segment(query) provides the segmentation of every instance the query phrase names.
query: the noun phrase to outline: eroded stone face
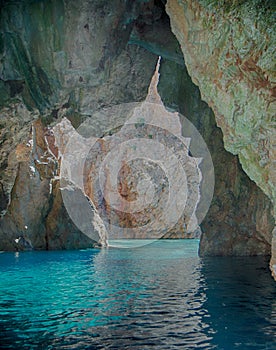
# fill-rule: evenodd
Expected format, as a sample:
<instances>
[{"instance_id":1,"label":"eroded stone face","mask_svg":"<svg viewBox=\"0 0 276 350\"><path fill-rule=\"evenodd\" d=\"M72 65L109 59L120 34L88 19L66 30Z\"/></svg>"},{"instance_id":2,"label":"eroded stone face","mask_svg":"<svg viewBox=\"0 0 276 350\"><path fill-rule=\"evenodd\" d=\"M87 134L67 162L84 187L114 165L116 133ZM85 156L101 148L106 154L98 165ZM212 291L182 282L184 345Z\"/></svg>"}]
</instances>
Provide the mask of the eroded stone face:
<instances>
[{"instance_id":1,"label":"eroded stone face","mask_svg":"<svg viewBox=\"0 0 276 350\"><path fill-rule=\"evenodd\" d=\"M273 68L273 47L275 47L275 23L272 9L261 7L258 11L254 4L248 3L242 4L235 8L220 7L214 2L208 5L206 1L182 1L168 0L167 5L167 11L170 17L172 29L181 45L187 67L194 82L199 86L202 97L214 110L218 126L222 129L225 148L234 154L238 154L242 167L249 176L267 195L275 205L276 192L275 172L275 127L274 123L275 107L274 101L275 89L275 72Z\"/></svg>"},{"instance_id":2,"label":"eroded stone face","mask_svg":"<svg viewBox=\"0 0 276 350\"><path fill-rule=\"evenodd\" d=\"M187 139L185 142L169 131L157 125L152 124L147 120L146 115L152 115L157 110L160 117L169 123L170 118L177 119L177 115L167 112L163 106L159 111L159 105L146 102L137 108L136 115L133 120L126 123L120 131L111 136L98 140L90 150L84 165L84 188L87 195L92 199L105 223L112 238L153 238L157 239L172 233L179 238L193 237L195 232L198 228L194 212L200 197L200 187L201 175L198 165L198 160L190 156ZM143 122L139 122L143 116Z\"/></svg>"},{"instance_id":3,"label":"eroded stone face","mask_svg":"<svg viewBox=\"0 0 276 350\"><path fill-rule=\"evenodd\" d=\"M76 224L85 234L89 235L85 228L86 216L79 217L75 215L75 204L77 197L74 187L80 189L90 199L94 209L107 231L99 234L108 240L121 239L156 239L173 234L177 238L195 237L199 231L199 217L196 213L199 201L207 198L201 185L202 175L199 165L202 159L196 158L189 154L190 138L194 136L199 144L198 136L195 132L188 138L182 138L182 127L178 113L169 112L165 107L157 91L159 61L148 92L146 100L142 103L119 105L109 111L103 110L103 119L106 114L111 115L115 113L118 118L126 117L125 121L119 130L113 129L113 133L102 138L93 137L93 132L98 131L94 124L94 119L101 116L100 112L83 123L78 130L74 130L68 120L64 119L54 127L55 144L58 148L61 161L60 180L66 182L65 187L74 186L71 190L71 198L64 198L64 203L71 217ZM213 186L214 179L211 172L209 186ZM209 156L209 164L212 168L212 162ZM210 199L204 212L207 212Z\"/></svg>"},{"instance_id":4,"label":"eroded stone face","mask_svg":"<svg viewBox=\"0 0 276 350\"><path fill-rule=\"evenodd\" d=\"M275 24L272 20L272 9L264 10L262 15L258 15L257 9L246 4L235 11L226 13L221 9L214 7L207 6L205 1L180 1L169 0L167 6L167 11L170 16L172 29L181 44L187 67L190 74L195 83L199 86L202 96L214 110L218 126L223 130L225 148L234 154L238 154L241 164L247 173L270 198L274 202L276 197L275 190L275 146L274 103L275 75L271 48L275 45Z\"/></svg>"},{"instance_id":5,"label":"eroded stone face","mask_svg":"<svg viewBox=\"0 0 276 350\"><path fill-rule=\"evenodd\" d=\"M94 1L79 2L67 1L32 3L25 1L16 4L11 1L6 1L1 9L0 30L1 35L0 64L0 114L1 118L0 197L1 201L0 210L4 215L10 201L10 195L19 172L19 163L27 161L23 151L30 138L30 132L33 121L39 117L43 119L44 124L55 123L65 115L77 126L87 115L104 105L110 105L131 100L141 100L145 95L155 63L155 56L140 47L126 45L133 22L139 15L142 7L129 2L122 4L118 2ZM13 235L20 234L20 228L11 223ZM61 245L56 241L57 247L74 246L66 240ZM8 227L3 220L5 229L1 230L1 237L7 235ZM2 249L12 249L9 245L3 244ZM20 175L27 181L28 177L20 171ZM77 230L68 224L68 231ZM50 136L47 142L52 143ZM50 195L48 200L53 201ZM22 214L19 210L17 216ZM61 215L65 219L67 215Z\"/></svg>"},{"instance_id":6,"label":"eroded stone face","mask_svg":"<svg viewBox=\"0 0 276 350\"><path fill-rule=\"evenodd\" d=\"M26 218L33 223L28 226L35 248L63 249L90 246L91 241L85 241L70 219L62 203L59 180L49 180L53 165L37 164L33 169L44 177L31 177L34 158L28 156L30 147L26 145L31 138L32 122L40 116L45 124L56 124L65 116L75 128L93 113L93 123L98 137L107 137L104 131L108 129L112 135L119 131L125 120L113 115L94 113L97 109L127 102L136 102L144 99L153 72L157 54L163 57L159 90L165 105L179 111L192 121L205 139L214 161L216 178L214 200L202 227L201 254L235 255L270 254L272 223L270 202L242 170L236 157L225 151L220 130L215 125L212 112L201 100L199 92L191 82L178 46L160 10L153 2L112 2L91 0L78 2L74 1L34 2L23 1L16 3L5 1L1 10L0 95L1 111L0 203L2 211L6 211L10 193L13 189L9 212L0 225L1 249L16 249L12 240L26 231L23 225ZM273 171L269 171L268 160L273 158L273 135L269 120L272 104L264 104L270 82L269 68L273 61L269 57L270 49L269 36L264 35L259 24L246 26L253 34L243 31L243 21L224 17L199 7L198 1L169 2L172 25L184 52L190 74L195 82L200 85L202 95L216 113L217 122L223 130L226 148L239 155L247 174L267 192ZM136 199L136 190L129 185L136 180L129 175L129 169L124 167L128 182L121 184L121 192L131 199ZM24 210L24 198L32 198L30 192L36 190L36 206L42 210L35 211L31 206ZM55 139L45 129L52 159L58 158L58 150L54 145ZM252 108L243 113L250 101ZM245 17L248 24L251 20L246 12ZM40 147L44 141L38 136ZM39 217L43 223L38 229ZM245 167L251 164L250 173ZM250 158L242 160L243 154ZM252 116L259 115L257 121Z\"/></svg>"},{"instance_id":7,"label":"eroded stone face","mask_svg":"<svg viewBox=\"0 0 276 350\"><path fill-rule=\"evenodd\" d=\"M199 90L192 82L186 70L173 62L163 61L160 72L160 81L158 88L164 104L170 108L177 106L183 115L188 117L203 137L211 154L215 170L215 183L214 194L210 209L201 225L203 234L200 245L200 255L226 255L241 254L254 255L258 254L271 255L271 235L274 225L273 208L269 199L245 173L242 169L237 156L233 155L224 148L221 129L217 127L214 114L210 107L201 99ZM194 150L194 145L192 139L190 147L193 154L198 155ZM183 136L187 136L187 131L182 127Z\"/></svg>"},{"instance_id":8,"label":"eroded stone face","mask_svg":"<svg viewBox=\"0 0 276 350\"><path fill-rule=\"evenodd\" d=\"M77 106L77 110L85 115L89 115L95 110L105 105L110 105L131 100L137 101L142 99L149 83L154 65L155 57L142 48L135 46L127 46L128 39L135 21L143 10L143 2L122 1L96 1L88 0L80 2L71 0L50 2L44 1L36 3L25 0L17 4L12 1L4 2L1 11L0 31L1 35L0 68L0 87L2 100L0 104L15 96L20 92L26 105L30 108L37 108L41 112L54 109L53 118L57 117L59 109L64 105Z\"/></svg>"},{"instance_id":9,"label":"eroded stone face","mask_svg":"<svg viewBox=\"0 0 276 350\"><path fill-rule=\"evenodd\" d=\"M17 4L12 1L5 1L1 9L0 30L0 107L1 129L0 140L1 144L0 155L0 198L2 198L0 209L4 214L10 199L10 193L16 176L17 162L15 151L18 144L28 142L32 122L40 116L45 124L55 123L64 116L71 120L74 126L78 126L85 118L104 106L125 102L142 100L145 96L155 64L156 56L141 47L127 44L129 34L135 20L140 14L142 4L136 5L131 2L127 2L120 6L119 2L93 1L77 2L68 0L64 3L63 1L34 3L23 1Z\"/></svg>"},{"instance_id":10,"label":"eroded stone face","mask_svg":"<svg viewBox=\"0 0 276 350\"><path fill-rule=\"evenodd\" d=\"M40 119L33 122L31 138L27 144L19 144L16 149L17 165L17 171L15 181L11 195L11 202L7 209L7 211L0 223L0 250L21 250L72 249L92 247L100 240L97 234L97 228L93 226L94 213L89 207L85 212L83 204L88 203L84 193L77 188L74 188L78 200L75 204L76 215L86 216L87 236L77 227L73 223L63 203L63 196L67 196L72 188L68 189L62 187L59 180L58 159L58 154L51 130L43 125ZM74 130L69 121L70 128L62 128L65 140L68 133Z\"/></svg>"},{"instance_id":11,"label":"eroded stone face","mask_svg":"<svg viewBox=\"0 0 276 350\"><path fill-rule=\"evenodd\" d=\"M1 242L0 240L1 250L29 249L31 248L42 249L46 249L46 231L43 221L49 209L50 203L50 182L55 172L55 162L49 158L44 140L44 129L41 121L37 120L33 125L29 143L22 143L18 145L15 152L16 158L16 175L11 195L11 201L3 218L0 223ZM20 246L21 240L27 243ZM18 245L15 240L19 239Z\"/></svg>"}]
</instances>

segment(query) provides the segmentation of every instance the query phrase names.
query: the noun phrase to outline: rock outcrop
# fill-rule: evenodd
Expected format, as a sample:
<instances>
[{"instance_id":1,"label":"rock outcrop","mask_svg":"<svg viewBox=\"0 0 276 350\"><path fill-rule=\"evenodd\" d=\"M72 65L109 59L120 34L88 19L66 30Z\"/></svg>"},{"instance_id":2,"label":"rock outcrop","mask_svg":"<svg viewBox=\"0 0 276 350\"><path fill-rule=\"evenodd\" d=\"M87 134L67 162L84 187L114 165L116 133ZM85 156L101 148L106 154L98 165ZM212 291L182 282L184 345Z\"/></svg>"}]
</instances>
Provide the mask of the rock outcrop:
<instances>
[{"instance_id":1,"label":"rock outcrop","mask_svg":"<svg viewBox=\"0 0 276 350\"><path fill-rule=\"evenodd\" d=\"M273 33L269 10L262 6L257 11L246 2L242 4L238 1L232 6L226 4L220 8L215 1L167 0L167 11L170 17L172 29L181 45L181 50L172 33L162 1L64 1L16 2L9 0L1 2L0 37L0 109L1 116L0 193L0 208L3 217L0 223L1 250L24 249L62 249L92 246L93 241L81 233L71 220L63 204L60 180L55 178L58 167L58 151L49 130L66 117L76 129L85 119L91 118L96 137L112 136L119 132L125 120L116 115L105 115L96 111L119 104L144 100L158 55L162 56L158 89L165 106L171 110L180 112L193 123L202 135L212 155L216 177L214 197L210 210L202 224L201 255L253 255L270 254L274 222L271 203L275 200L275 144L272 108L273 85L272 62ZM201 95L215 113L202 101ZM191 82L190 75L200 90ZM30 135L31 129L37 134ZM190 147L193 152L193 139ZM15 242L21 236L21 242Z\"/></svg>"},{"instance_id":2,"label":"rock outcrop","mask_svg":"<svg viewBox=\"0 0 276 350\"><path fill-rule=\"evenodd\" d=\"M76 127L96 110L102 107L124 102L141 100L145 97L157 57L140 46L126 45L134 21L142 10L143 4L135 5L131 1L121 4L121 2L91 1L82 2L66 1L32 3L28 1L17 3L10 1L2 1L1 6L0 31L1 37L0 87L1 125L0 192L1 203L0 208L3 216L12 202L12 190L18 177L20 159L16 155L18 144L28 144L33 121L40 117L44 125L55 124L65 115ZM1 249L9 249L4 238ZM6 229L2 233L3 237L7 235ZM57 247L66 247L58 243Z\"/></svg>"},{"instance_id":3,"label":"rock outcrop","mask_svg":"<svg viewBox=\"0 0 276 350\"><path fill-rule=\"evenodd\" d=\"M171 27L181 46L189 73L195 83L199 86L202 97L214 110L218 126L222 129L225 148L233 154L237 154L242 167L249 176L264 192L270 199L274 205L274 216L275 218L276 190L275 115L275 63L273 56L276 42L274 13L271 2L266 1L240 2L242 1L220 3L215 1L201 0L194 1L188 0L177 1L169 0L166 8L171 20ZM273 239L272 261L271 266L275 264L275 237Z\"/></svg>"},{"instance_id":4,"label":"rock outcrop","mask_svg":"<svg viewBox=\"0 0 276 350\"><path fill-rule=\"evenodd\" d=\"M95 205L106 225L110 239L157 239L173 235L177 238L193 238L200 230L196 211L201 195L200 185L202 176L199 166L201 159L196 158L189 154L190 138L182 138L182 128L178 114L167 111L157 90L159 79L159 73L160 57L149 88L147 98L141 103L128 105L128 117L120 130L109 136L96 140L89 148L82 172L85 192ZM85 122L82 126L86 128L90 125ZM125 110L127 106L120 106Z\"/></svg>"},{"instance_id":5,"label":"rock outcrop","mask_svg":"<svg viewBox=\"0 0 276 350\"><path fill-rule=\"evenodd\" d=\"M48 147L45 135L49 133L49 129L43 126L42 122L38 119L33 124L29 142L26 144L22 143L17 146L16 150L17 168L15 182L11 194L11 201L4 216L0 222L0 231L1 237L0 250L24 250L71 249L93 247L97 239L90 239L74 225L64 206L61 193L61 187L57 177L58 173L58 164L57 159ZM93 227L91 222L91 232L93 232Z\"/></svg>"},{"instance_id":6,"label":"rock outcrop","mask_svg":"<svg viewBox=\"0 0 276 350\"><path fill-rule=\"evenodd\" d=\"M201 99L199 90L192 82L187 71L174 63L166 61L161 65L159 91L164 103L171 108L177 107L183 115L188 116L190 121L194 124L203 137L211 154L215 172L215 185L213 199L209 210L201 226L203 233L201 237L200 250L200 255L218 255L222 256L229 255L270 255L271 249L272 230L274 226L273 211L271 201L245 173L242 169L237 157L226 151L224 147L221 130L217 127L213 111ZM193 143L197 140L192 140L190 147L193 151ZM183 134L185 137L185 129L182 129Z\"/></svg>"}]
</instances>

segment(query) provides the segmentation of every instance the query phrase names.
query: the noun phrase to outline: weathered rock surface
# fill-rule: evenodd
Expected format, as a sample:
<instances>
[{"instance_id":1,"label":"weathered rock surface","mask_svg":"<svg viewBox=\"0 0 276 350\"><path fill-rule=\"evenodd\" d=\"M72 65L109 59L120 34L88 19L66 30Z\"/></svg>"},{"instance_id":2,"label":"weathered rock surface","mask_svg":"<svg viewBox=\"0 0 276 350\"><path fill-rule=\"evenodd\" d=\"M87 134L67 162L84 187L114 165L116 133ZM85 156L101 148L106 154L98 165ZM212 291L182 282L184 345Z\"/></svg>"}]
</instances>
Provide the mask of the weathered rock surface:
<instances>
[{"instance_id":1,"label":"weathered rock surface","mask_svg":"<svg viewBox=\"0 0 276 350\"><path fill-rule=\"evenodd\" d=\"M64 3L62 1L33 3L26 0L19 3L5 1L1 6L0 32L1 36L0 86L1 106L6 106L1 109L1 141L3 145L2 151L1 177L3 184L2 194L8 204L8 197L16 175L11 176L12 163L7 170L7 159L15 149L18 143L28 140L28 133L32 121L39 116L39 110L44 122L48 124L65 115L77 126L86 116L103 107L125 102L142 100L146 95L148 85L155 65L156 57L141 47L126 44L134 19L139 16L142 7L128 2L123 5L119 2L89 1L78 3L69 0ZM27 111L26 106L33 111Z\"/></svg>"},{"instance_id":2,"label":"weathered rock surface","mask_svg":"<svg viewBox=\"0 0 276 350\"><path fill-rule=\"evenodd\" d=\"M25 159L23 149L21 153L19 144L23 143L25 141L26 145L30 137L30 133L32 122L38 117L38 113L28 111L23 102L18 100L13 102L8 106L1 109L0 112L0 146L1 144L0 153L0 187L1 199L0 203L1 217L4 213L10 200L10 194L13 187L17 172L18 163L21 159ZM27 150L32 146L29 144Z\"/></svg>"},{"instance_id":3,"label":"weathered rock surface","mask_svg":"<svg viewBox=\"0 0 276 350\"><path fill-rule=\"evenodd\" d=\"M233 154L237 154L244 170L249 175L271 200L274 205L274 214L275 218L276 187L275 118L275 60L273 56L276 42L273 3L260 1L248 2L225 2L223 6L215 1L199 0L195 1L185 0L180 1L168 0L166 8L171 20L171 27L181 46L188 71L195 83L199 86L202 97L214 110L218 126L222 129L225 148ZM276 263L275 246L272 250L272 265ZM202 242L202 252L209 247Z\"/></svg>"},{"instance_id":4,"label":"weathered rock surface","mask_svg":"<svg viewBox=\"0 0 276 350\"><path fill-rule=\"evenodd\" d=\"M167 11L170 15L172 29L181 44L187 68L193 80L200 88L202 96L214 110L218 126L222 128L224 139L224 145L232 154L237 154L244 169L263 191L274 201L276 197L275 158L275 106L274 102L275 94L275 77L273 53L276 43L275 25L273 9L266 3L258 8L256 4L262 5L261 2L240 4L226 12L226 8L203 0L194 1L186 0L181 1L169 0L167 6Z\"/></svg>"},{"instance_id":5,"label":"weathered rock surface","mask_svg":"<svg viewBox=\"0 0 276 350\"><path fill-rule=\"evenodd\" d=\"M166 110L158 93L157 88L159 77L159 61L156 70L153 76L146 100L138 104L129 104L129 115L121 129L112 135L97 140L89 147L83 167L84 192L91 198L106 225L109 238L114 239L122 238L133 239L156 239L173 234L177 238L194 237L199 230L198 221L195 213L200 197L200 184L202 175L198 165L200 160L189 155L189 147L190 139L182 137L182 130L179 115ZM82 152L78 151L80 158ZM83 126L89 125L85 122Z\"/></svg>"},{"instance_id":6,"label":"weathered rock surface","mask_svg":"<svg viewBox=\"0 0 276 350\"><path fill-rule=\"evenodd\" d=\"M0 224L1 249L13 250L17 248L14 239L22 235L26 239L21 249L30 249L30 244L36 249L61 249L91 246L93 242L76 228L62 204L59 180L53 180L58 152L53 146L53 137L47 137L52 153L48 155L54 163L42 164L37 162L46 150L42 144L36 160L27 145L32 124L39 116L45 125L55 125L65 116L75 128L88 117L92 117L97 137L116 133L124 123L123 119L94 112L103 108L127 102L135 102L144 100L158 54L162 56L160 81L158 89L165 105L180 112L190 119L201 133L209 148L214 162L216 179L214 199L209 212L202 226L201 253L211 255L243 255L270 254L273 221L269 200L246 175L241 168L237 157L225 151L222 140L222 134L216 125L213 113L201 99L199 91L191 81L184 64L180 49L173 37L161 2L103 1L50 1L31 2L26 0L21 2L1 1L0 38L0 84L1 126L0 189L1 211L8 211ZM267 32L267 27L245 15L249 24L253 21L256 27L248 25L254 36L255 45L243 25L231 12L224 13L210 5L206 12L203 1L170 1L167 8L172 20L172 27L181 45L189 72L195 83L199 85L203 97L215 112L218 125L222 128L225 147L233 153L238 154L244 170L271 199L273 194L273 168L270 161L273 157L272 104L269 95L272 62L269 58L271 33ZM34 201L35 208L28 204L26 200ZM36 142L44 142L41 133Z\"/></svg>"},{"instance_id":7,"label":"weathered rock surface","mask_svg":"<svg viewBox=\"0 0 276 350\"><path fill-rule=\"evenodd\" d=\"M43 125L39 119L33 123L31 139L27 144L19 144L16 149L17 167L16 179L11 194L12 199L7 209L6 213L0 222L0 250L27 250L34 249L38 250L55 249L72 249L88 247L93 247L96 241L90 239L74 225L64 206L62 199L59 181L54 179L57 174L58 163L49 150L44 134L49 131Z\"/></svg>"},{"instance_id":8,"label":"weathered rock surface","mask_svg":"<svg viewBox=\"0 0 276 350\"><path fill-rule=\"evenodd\" d=\"M75 110L87 115L102 106L142 99L148 86L154 65L154 57L142 48L137 46L126 46L134 21L139 15L143 8L143 2L125 1L105 1L101 0L76 2L72 0L48 2L44 1L36 3L25 0L20 2L4 1L1 10L1 53L0 76L2 83L1 90L7 98L15 96L19 91L22 95L24 102L27 106L36 108L43 112L49 109L52 113L52 119L57 116L59 108L63 105L73 106ZM11 88L15 84L20 85L21 89Z\"/></svg>"},{"instance_id":9,"label":"weathered rock surface","mask_svg":"<svg viewBox=\"0 0 276 350\"><path fill-rule=\"evenodd\" d=\"M274 224L272 204L269 199L257 186L254 182L249 179L242 169L237 157L228 152L224 149L221 130L217 127L214 114L207 104L201 100L199 90L192 82L186 70L172 62L166 61L161 65L159 91L165 105L171 108L178 108L180 112L191 120L204 138L212 157L215 173L215 186L213 199L209 210L201 226L203 234L201 238L200 249L201 255L270 255L272 234ZM192 140L190 148L193 151L196 140ZM182 130L184 137L186 130Z\"/></svg>"},{"instance_id":10,"label":"weathered rock surface","mask_svg":"<svg viewBox=\"0 0 276 350\"><path fill-rule=\"evenodd\" d=\"M138 101L145 97L155 63L157 57L142 48L132 45L127 46L127 40L135 18L139 16L142 4L136 5L130 2L86 1L86 2L63 1L34 3L26 0L19 3L12 1L1 2L0 32L1 49L0 54L0 106L1 126L0 195L1 201L0 210L4 214L10 199L10 195L16 176L18 164L15 153L18 144L28 142L32 122L40 116L45 124L54 123L65 114L75 127L98 108L123 102Z\"/></svg>"},{"instance_id":11,"label":"weathered rock surface","mask_svg":"<svg viewBox=\"0 0 276 350\"><path fill-rule=\"evenodd\" d=\"M46 239L46 249L49 250L76 249L94 247L99 241L99 237L92 223L94 216L89 206L85 207L82 204L87 202L87 200L83 193L75 188L75 198L76 200L76 192L78 196L78 201L75 200L75 204L74 208L76 216L86 218L85 222L89 228L90 236L86 235L80 228L75 225L64 204L64 196L70 194L70 190L60 186L60 182L58 179L52 182L52 194L51 207L45 219Z\"/></svg>"}]
</instances>

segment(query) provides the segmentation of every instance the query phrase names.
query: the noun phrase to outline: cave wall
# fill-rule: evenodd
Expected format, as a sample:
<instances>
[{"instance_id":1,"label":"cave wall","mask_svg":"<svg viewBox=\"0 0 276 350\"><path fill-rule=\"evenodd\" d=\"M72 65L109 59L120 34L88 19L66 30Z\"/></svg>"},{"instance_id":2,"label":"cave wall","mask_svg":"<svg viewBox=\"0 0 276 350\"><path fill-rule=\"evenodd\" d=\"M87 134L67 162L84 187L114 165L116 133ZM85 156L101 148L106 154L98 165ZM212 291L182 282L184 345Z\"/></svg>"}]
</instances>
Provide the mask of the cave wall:
<instances>
[{"instance_id":1,"label":"cave wall","mask_svg":"<svg viewBox=\"0 0 276 350\"><path fill-rule=\"evenodd\" d=\"M244 172L234 151L225 140L231 136L232 143L237 149L243 137L226 133L222 125L228 120L222 112L231 111L231 96L224 94L226 101L220 102L224 109L219 116L215 101L211 101L205 96L218 96L211 79L218 70L213 67L209 56L201 59L199 51L192 57L185 45L187 25L196 25L203 17L192 13L197 7L190 4L188 15L193 16L189 23L185 20L186 8L185 2L169 1L167 7L172 27L180 44L181 48L171 31L169 19L165 14L162 2L102 1L47 1L33 2L25 0L20 2L10 1L1 1L1 61L0 65L1 117L1 167L0 172L1 188L1 210L7 211L0 223L1 249L16 249L9 243L23 231L36 249L61 249L88 246L92 243L73 226L62 204L58 181L53 182L53 163L41 170L26 145L33 136L29 133L38 117L42 122L41 143L47 130L66 116L76 128L86 118L91 118L100 129L101 121L94 112L104 107L126 102L135 102L144 100L158 55L162 56L160 74L159 92L165 105L180 112L193 122L202 135L211 153L214 163L216 180L214 198L207 216L202 224L201 255L265 255L270 253L273 221L269 199ZM32 204L27 210L23 204L32 197L33 188L38 188L35 199L44 201L37 206L39 213L34 212ZM208 33L194 45L201 47L209 45ZM253 180L270 196L269 186L262 187L252 175ZM245 94L258 106L248 87ZM269 128L260 114L261 123L268 134ZM196 70L204 60L210 64L200 70ZM216 118L202 98L206 100L215 112ZM229 80L238 84L239 80L234 77ZM247 152L254 152L248 142ZM200 82L206 77L206 88ZM191 82L190 74L200 90ZM41 146L41 158L46 150ZM26 217L29 229L25 232ZM35 174L30 169L30 165L35 167ZM246 167L242 162L245 171L250 175ZM263 166L268 170L268 163ZM225 147L233 153L226 152ZM222 128L223 134L216 124Z\"/></svg>"},{"instance_id":2,"label":"cave wall","mask_svg":"<svg viewBox=\"0 0 276 350\"><path fill-rule=\"evenodd\" d=\"M258 187L254 182L250 180L243 170L237 157L224 149L222 131L217 126L213 111L201 98L200 90L192 81L185 67L166 60L161 67L159 90L165 105L171 108L176 108L194 124L204 138L212 157L215 173L215 185L213 199L209 210L201 226L202 234L200 245L200 252L201 256L250 255L270 255L272 234L274 223L272 212L273 208L269 198ZM193 148L193 139L190 147Z\"/></svg>"},{"instance_id":3,"label":"cave wall","mask_svg":"<svg viewBox=\"0 0 276 350\"><path fill-rule=\"evenodd\" d=\"M0 32L1 47L0 74L1 136L0 184L1 212L3 217L0 221L1 250L15 250L14 238L23 236L32 243L33 249L64 249L91 246L91 241L74 226L62 203L58 180L53 179L53 174L46 179L41 175L46 169L50 171L53 159L42 170L39 162L45 162L44 154L46 150L44 146L40 147L40 154L35 157L32 151L33 144L45 142L43 133L48 134L47 126L52 126L59 122L63 117L67 117L75 127L100 108L131 101L139 101L145 98L150 81L156 62L156 56L141 46L127 45L133 22L143 10L143 3L135 4L131 1L84 1L80 2L68 1L1 1ZM33 136L34 122L39 118L44 128L35 141Z\"/></svg>"},{"instance_id":4,"label":"cave wall","mask_svg":"<svg viewBox=\"0 0 276 350\"><path fill-rule=\"evenodd\" d=\"M180 43L184 55L187 68L195 84L199 86L202 97L211 107L215 113L217 125L222 129L224 146L227 150L239 157L239 161L247 174L263 191L270 199L274 206L274 217L276 217L276 191L275 114L275 63L274 54L276 39L275 22L274 15L276 5L269 1L228 1L222 2L218 1L200 0L195 1L189 0L168 0L166 9L170 17L172 30ZM271 266L275 275L276 251L276 230L274 229Z\"/></svg>"}]
</instances>

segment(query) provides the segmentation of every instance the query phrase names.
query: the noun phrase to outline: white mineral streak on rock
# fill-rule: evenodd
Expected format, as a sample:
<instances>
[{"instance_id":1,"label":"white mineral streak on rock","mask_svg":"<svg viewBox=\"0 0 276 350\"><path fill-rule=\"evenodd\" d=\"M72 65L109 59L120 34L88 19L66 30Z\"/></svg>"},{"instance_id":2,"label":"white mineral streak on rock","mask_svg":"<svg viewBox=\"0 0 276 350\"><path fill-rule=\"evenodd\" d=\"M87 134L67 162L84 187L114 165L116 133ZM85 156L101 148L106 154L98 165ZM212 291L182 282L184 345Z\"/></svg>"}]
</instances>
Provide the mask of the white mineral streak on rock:
<instances>
[{"instance_id":1,"label":"white mineral streak on rock","mask_svg":"<svg viewBox=\"0 0 276 350\"><path fill-rule=\"evenodd\" d=\"M33 148L33 139L30 139L27 143L26 145L29 147Z\"/></svg>"},{"instance_id":2,"label":"white mineral streak on rock","mask_svg":"<svg viewBox=\"0 0 276 350\"><path fill-rule=\"evenodd\" d=\"M35 167L31 165L29 168L30 168L32 174L35 174Z\"/></svg>"},{"instance_id":3,"label":"white mineral streak on rock","mask_svg":"<svg viewBox=\"0 0 276 350\"><path fill-rule=\"evenodd\" d=\"M33 124L31 129L32 131L32 155L34 160L36 160L38 158L37 153L37 145L36 134L36 130Z\"/></svg>"}]
</instances>

